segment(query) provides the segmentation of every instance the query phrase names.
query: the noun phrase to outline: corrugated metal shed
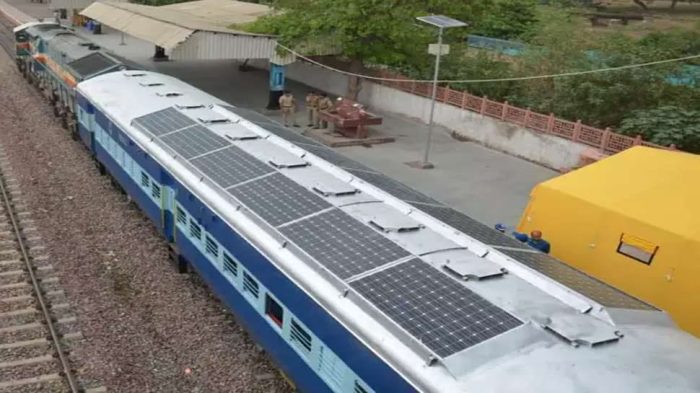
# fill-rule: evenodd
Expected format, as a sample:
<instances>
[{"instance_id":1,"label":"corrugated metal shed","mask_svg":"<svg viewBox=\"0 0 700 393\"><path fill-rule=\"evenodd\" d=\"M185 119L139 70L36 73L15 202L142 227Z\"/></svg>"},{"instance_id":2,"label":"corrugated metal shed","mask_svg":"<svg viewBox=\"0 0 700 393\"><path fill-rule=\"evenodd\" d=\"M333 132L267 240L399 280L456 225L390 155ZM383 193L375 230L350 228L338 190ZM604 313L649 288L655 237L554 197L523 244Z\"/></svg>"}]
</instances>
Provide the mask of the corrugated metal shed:
<instances>
[{"instance_id":1,"label":"corrugated metal shed","mask_svg":"<svg viewBox=\"0 0 700 393\"><path fill-rule=\"evenodd\" d=\"M81 12L81 14L116 29L164 48L170 57L177 60L254 59L271 59L278 64L288 64L295 60L291 57L280 58L276 51L276 41L273 36L254 34L227 28L231 24L251 22L258 18L271 12L271 8L263 5L227 0L203 0L158 7L109 1L94 3Z\"/></svg>"},{"instance_id":2,"label":"corrugated metal shed","mask_svg":"<svg viewBox=\"0 0 700 393\"><path fill-rule=\"evenodd\" d=\"M69 10L72 9L76 10L80 10L84 9L89 6L95 2L94 0L51 0L49 4L49 9L56 10L61 9L65 9ZM115 2L127 2L127 0L112 0Z\"/></svg>"}]
</instances>

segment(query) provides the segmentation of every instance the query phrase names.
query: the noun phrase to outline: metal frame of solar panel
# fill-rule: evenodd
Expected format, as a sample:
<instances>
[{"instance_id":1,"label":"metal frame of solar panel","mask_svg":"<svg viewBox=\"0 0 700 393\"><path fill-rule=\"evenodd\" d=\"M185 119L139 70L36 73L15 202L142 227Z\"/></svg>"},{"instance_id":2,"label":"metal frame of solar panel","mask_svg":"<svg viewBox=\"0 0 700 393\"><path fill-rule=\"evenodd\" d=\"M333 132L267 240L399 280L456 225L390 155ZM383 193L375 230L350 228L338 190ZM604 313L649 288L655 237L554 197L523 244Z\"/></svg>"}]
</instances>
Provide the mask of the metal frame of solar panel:
<instances>
[{"instance_id":1,"label":"metal frame of solar panel","mask_svg":"<svg viewBox=\"0 0 700 393\"><path fill-rule=\"evenodd\" d=\"M235 197L249 209L273 226L278 226L323 210L333 206L319 196L313 193L280 173L275 173L268 176L227 189L227 191Z\"/></svg>"},{"instance_id":2,"label":"metal frame of solar panel","mask_svg":"<svg viewBox=\"0 0 700 393\"><path fill-rule=\"evenodd\" d=\"M409 187L404 184L378 172L370 172L359 170L354 170L350 169L349 172L361 179L375 186L400 199L409 202L415 202L439 204L439 202Z\"/></svg>"},{"instance_id":3,"label":"metal frame of solar panel","mask_svg":"<svg viewBox=\"0 0 700 393\"><path fill-rule=\"evenodd\" d=\"M101 53L96 52L68 63L67 66L84 78L112 68L118 65L117 62Z\"/></svg>"},{"instance_id":4,"label":"metal frame of solar panel","mask_svg":"<svg viewBox=\"0 0 700 393\"><path fill-rule=\"evenodd\" d=\"M274 172L274 169L236 146L232 145L224 149L215 151L200 157L191 160L192 164L213 181L223 188L227 188L243 182Z\"/></svg>"},{"instance_id":5,"label":"metal frame of solar panel","mask_svg":"<svg viewBox=\"0 0 700 393\"><path fill-rule=\"evenodd\" d=\"M425 262L416 258L361 278L350 283L351 287L395 322L440 357L446 357L522 325L520 320L439 271Z\"/></svg>"},{"instance_id":6,"label":"metal frame of solar panel","mask_svg":"<svg viewBox=\"0 0 700 393\"><path fill-rule=\"evenodd\" d=\"M281 232L289 239L339 278L344 280L386 264L410 256L409 252L371 228L339 209L335 209L318 214L280 228Z\"/></svg>"},{"instance_id":7,"label":"metal frame of solar panel","mask_svg":"<svg viewBox=\"0 0 700 393\"><path fill-rule=\"evenodd\" d=\"M197 125L197 122L176 110L175 108L170 107L137 118L132 121L132 125L133 125L157 137L169 133L195 125Z\"/></svg>"},{"instance_id":8,"label":"metal frame of solar panel","mask_svg":"<svg viewBox=\"0 0 700 393\"><path fill-rule=\"evenodd\" d=\"M526 250L532 250L530 247L491 228L456 210L447 206L437 206L432 204L414 203L410 204L419 209L425 213L466 234L485 244L497 247L508 247Z\"/></svg>"},{"instance_id":9,"label":"metal frame of solar panel","mask_svg":"<svg viewBox=\"0 0 700 393\"><path fill-rule=\"evenodd\" d=\"M228 140L220 136L207 128L200 125L194 125L173 133L161 137L162 142L169 146L181 156L188 160L206 153L232 145Z\"/></svg>"},{"instance_id":10,"label":"metal frame of solar panel","mask_svg":"<svg viewBox=\"0 0 700 393\"><path fill-rule=\"evenodd\" d=\"M607 307L646 310L655 310L654 307L635 298L566 264L546 254L504 249L500 251L527 266L541 273L595 301Z\"/></svg>"}]
</instances>

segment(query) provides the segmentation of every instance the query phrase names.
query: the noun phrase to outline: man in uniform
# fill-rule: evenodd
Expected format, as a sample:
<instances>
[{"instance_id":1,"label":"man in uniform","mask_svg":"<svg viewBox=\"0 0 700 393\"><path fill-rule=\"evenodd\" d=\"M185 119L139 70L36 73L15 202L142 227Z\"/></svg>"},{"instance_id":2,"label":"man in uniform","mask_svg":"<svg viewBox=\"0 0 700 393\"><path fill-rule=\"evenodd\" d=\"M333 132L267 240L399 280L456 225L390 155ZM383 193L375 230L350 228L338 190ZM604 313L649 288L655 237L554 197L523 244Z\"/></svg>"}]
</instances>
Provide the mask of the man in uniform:
<instances>
[{"instance_id":1,"label":"man in uniform","mask_svg":"<svg viewBox=\"0 0 700 393\"><path fill-rule=\"evenodd\" d=\"M306 97L306 105L308 120L307 126L312 127L317 124L318 108L318 104L320 97L315 91L311 91Z\"/></svg>"},{"instance_id":2,"label":"man in uniform","mask_svg":"<svg viewBox=\"0 0 700 393\"><path fill-rule=\"evenodd\" d=\"M285 126L289 127L289 120L291 119L293 126L298 127L294 115L296 103L294 98L290 91L285 91L283 95L279 99L279 104L282 111L283 120Z\"/></svg>"},{"instance_id":3,"label":"man in uniform","mask_svg":"<svg viewBox=\"0 0 700 393\"><path fill-rule=\"evenodd\" d=\"M322 93L320 98L318 102L317 109L318 113L325 111L329 111L333 107L333 103L326 93ZM318 129L319 127L324 129L328 128L328 121L320 119L320 114L316 118L315 128Z\"/></svg>"}]
</instances>

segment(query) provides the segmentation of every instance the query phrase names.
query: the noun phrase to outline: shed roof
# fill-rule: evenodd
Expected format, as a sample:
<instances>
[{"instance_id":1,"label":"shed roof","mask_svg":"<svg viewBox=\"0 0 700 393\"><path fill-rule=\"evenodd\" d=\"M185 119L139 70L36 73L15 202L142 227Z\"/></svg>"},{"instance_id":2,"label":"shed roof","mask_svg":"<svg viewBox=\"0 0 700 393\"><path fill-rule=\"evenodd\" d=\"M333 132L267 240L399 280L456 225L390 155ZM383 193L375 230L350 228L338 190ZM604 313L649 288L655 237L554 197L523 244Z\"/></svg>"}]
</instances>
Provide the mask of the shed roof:
<instances>
[{"instance_id":1,"label":"shed roof","mask_svg":"<svg viewBox=\"0 0 700 393\"><path fill-rule=\"evenodd\" d=\"M293 58L283 59L276 53L276 42L273 36L256 34L227 28L232 24L247 23L271 12L271 8L263 5L230 0L202 0L163 6L152 6L114 1L94 2L80 13L113 28L166 49L173 59L271 59L280 65L292 62Z\"/></svg>"},{"instance_id":2,"label":"shed roof","mask_svg":"<svg viewBox=\"0 0 700 393\"><path fill-rule=\"evenodd\" d=\"M575 197L614 212L683 236L687 238L700 240L700 230L698 224L700 213L700 183L696 181L700 176L700 156L681 152L641 147L632 148L593 164L540 184L538 188L555 190Z\"/></svg>"}]
</instances>

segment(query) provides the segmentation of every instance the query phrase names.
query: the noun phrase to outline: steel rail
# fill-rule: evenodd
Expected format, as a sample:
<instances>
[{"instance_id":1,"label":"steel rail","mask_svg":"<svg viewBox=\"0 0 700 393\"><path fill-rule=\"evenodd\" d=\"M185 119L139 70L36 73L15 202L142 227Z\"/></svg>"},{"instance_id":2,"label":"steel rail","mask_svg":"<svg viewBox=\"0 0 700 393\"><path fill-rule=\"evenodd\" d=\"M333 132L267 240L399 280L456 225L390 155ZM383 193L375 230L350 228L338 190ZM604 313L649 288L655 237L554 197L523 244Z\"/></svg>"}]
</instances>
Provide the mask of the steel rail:
<instances>
[{"instance_id":1,"label":"steel rail","mask_svg":"<svg viewBox=\"0 0 700 393\"><path fill-rule=\"evenodd\" d=\"M22 238L22 233L13 209L12 203L6 188L4 176L0 167L0 192L2 195L2 201L6 209L6 213L10 220L15 234L22 258L24 262L29 275L45 320L53 342L54 348L63 369L63 375L68 383L71 393L80 393L81 391L71 372L70 365L61 345L59 336L52 320L51 314L42 293L41 288L37 279L26 247Z\"/></svg>"}]
</instances>

